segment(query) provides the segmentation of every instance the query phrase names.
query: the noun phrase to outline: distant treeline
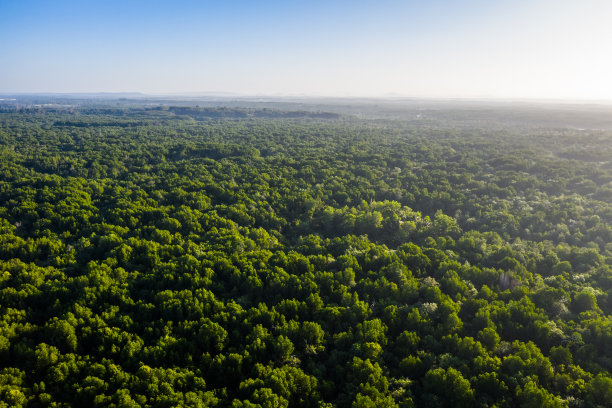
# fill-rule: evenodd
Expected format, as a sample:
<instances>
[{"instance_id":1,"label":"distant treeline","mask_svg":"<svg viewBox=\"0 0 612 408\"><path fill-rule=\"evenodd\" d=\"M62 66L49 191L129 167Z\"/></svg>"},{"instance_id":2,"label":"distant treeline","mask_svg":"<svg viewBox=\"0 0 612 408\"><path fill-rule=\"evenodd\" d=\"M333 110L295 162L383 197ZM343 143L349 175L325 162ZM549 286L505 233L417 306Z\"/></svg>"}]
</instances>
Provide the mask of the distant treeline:
<instances>
[{"instance_id":1,"label":"distant treeline","mask_svg":"<svg viewBox=\"0 0 612 408\"><path fill-rule=\"evenodd\" d=\"M290 111L284 111L268 109L257 110L244 108L228 108L222 107L216 108L182 107L169 107L167 110L177 115L184 115L189 116L195 119L224 118L246 118L250 117L263 118L305 118L328 119L336 119L340 117L340 114L329 112Z\"/></svg>"}]
</instances>

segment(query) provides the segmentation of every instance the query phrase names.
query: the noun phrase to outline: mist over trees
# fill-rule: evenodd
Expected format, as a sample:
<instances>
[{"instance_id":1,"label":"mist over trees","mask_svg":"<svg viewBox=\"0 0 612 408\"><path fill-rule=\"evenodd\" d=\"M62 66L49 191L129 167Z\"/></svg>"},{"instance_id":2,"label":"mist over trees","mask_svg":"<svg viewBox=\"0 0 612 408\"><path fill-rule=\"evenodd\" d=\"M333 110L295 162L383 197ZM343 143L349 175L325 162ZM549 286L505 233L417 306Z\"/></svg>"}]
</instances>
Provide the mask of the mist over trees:
<instances>
[{"instance_id":1,"label":"mist over trees","mask_svg":"<svg viewBox=\"0 0 612 408\"><path fill-rule=\"evenodd\" d=\"M515 123L502 108L469 123L456 119L466 112L448 109L403 119L394 112L366 119L335 110L241 107L150 106L128 102L113 106L109 104L0 106L0 406L227 407L607 407L612 399L612 130L551 125L551 113Z\"/></svg>"}]
</instances>

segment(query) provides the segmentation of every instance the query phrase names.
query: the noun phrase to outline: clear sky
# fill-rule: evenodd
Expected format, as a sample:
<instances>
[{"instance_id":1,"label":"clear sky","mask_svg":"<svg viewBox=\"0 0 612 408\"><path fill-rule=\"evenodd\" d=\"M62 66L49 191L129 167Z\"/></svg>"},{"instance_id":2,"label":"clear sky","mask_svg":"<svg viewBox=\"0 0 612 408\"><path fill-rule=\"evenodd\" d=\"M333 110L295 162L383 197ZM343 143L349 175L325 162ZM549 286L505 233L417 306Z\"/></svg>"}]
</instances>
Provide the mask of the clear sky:
<instances>
[{"instance_id":1,"label":"clear sky","mask_svg":"<svg viewBox=\"0 0 612 408\"><path fill-rule=\"evenodd\" d=\"M0 93L21 92L133 92L155 93L222 92L256 95L290 95L462 97L583 99L612 99L612 0L393 0L223 1L91 0L67 1L0 0Z\"/></svg>"}]
</instances>

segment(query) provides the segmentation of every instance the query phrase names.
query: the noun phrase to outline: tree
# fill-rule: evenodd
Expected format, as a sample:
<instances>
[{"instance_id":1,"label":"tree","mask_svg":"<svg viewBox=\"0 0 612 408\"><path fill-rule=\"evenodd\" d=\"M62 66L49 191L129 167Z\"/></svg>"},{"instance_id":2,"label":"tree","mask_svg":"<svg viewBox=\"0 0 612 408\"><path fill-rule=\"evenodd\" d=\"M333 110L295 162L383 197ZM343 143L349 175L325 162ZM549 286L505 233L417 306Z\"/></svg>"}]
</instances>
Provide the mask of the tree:
<instances>
[{"instance_id":1,"label":"tree","mask_svg":"<svg viewBox=\"0 0 612 408\"><path fill-rule=\"evenodd\" d=\"M457 407L468 407L473 405L474 401L474 392L471 387L469 381L464 378L460 372L450 366L447 370L441 368L431 369L426 373L422 384L424 392L432 396L436 396L444 401ZM423 401L429 400L426 394Z\"/></svg>"},{"instance_id":2,"label":"tree","mask_svg":"<svg viewBox=\"0 0 612 408\"><path fill-rule=\"evenodd\" d=\"M520 403L521 408L561 408L564 406L560 399L547 391L539 387L535 382L532 381L527 383L524 387L517 389L517 398Z\"/></svg>"}]
</instances>

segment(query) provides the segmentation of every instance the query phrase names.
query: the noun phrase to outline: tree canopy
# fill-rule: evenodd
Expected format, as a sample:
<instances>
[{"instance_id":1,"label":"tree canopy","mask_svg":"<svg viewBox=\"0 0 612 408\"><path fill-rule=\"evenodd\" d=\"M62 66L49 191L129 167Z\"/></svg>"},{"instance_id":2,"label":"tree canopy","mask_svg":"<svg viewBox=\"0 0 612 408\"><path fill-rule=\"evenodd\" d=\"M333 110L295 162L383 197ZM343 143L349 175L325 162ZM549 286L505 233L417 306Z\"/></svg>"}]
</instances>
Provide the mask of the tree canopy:
<instances>
[{"instance_id":1,"label":"tree canopy","mask_svg":"<svg viewBox=\"0 0 612 408\"><path fill-rule=\"evenodd\" d=\"M439 406L606 407L612 400L612 132L543 127L518 130L484 125L459 127L441 121L369 120L336 114L224 108L83 106L66 109L37 108L0 111L0 406L225 407L386 407Z\"/></svg>"}]
</instances>

